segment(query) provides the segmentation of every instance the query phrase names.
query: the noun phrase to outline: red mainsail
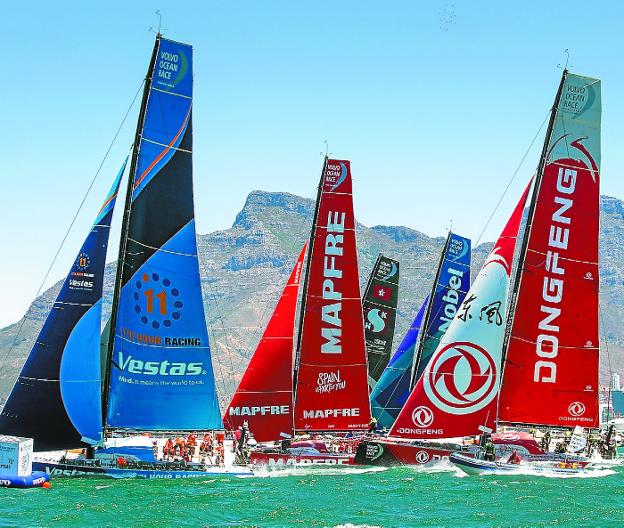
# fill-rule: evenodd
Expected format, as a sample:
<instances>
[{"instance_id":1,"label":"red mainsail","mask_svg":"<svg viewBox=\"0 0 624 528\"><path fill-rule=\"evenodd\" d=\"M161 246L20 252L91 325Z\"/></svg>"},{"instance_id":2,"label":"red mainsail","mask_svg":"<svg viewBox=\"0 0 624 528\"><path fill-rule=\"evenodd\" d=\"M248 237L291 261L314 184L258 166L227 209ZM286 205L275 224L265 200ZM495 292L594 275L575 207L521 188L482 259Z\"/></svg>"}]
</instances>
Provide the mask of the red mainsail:
<instances>
[{"instance_id":1,"label":"red mainsail","mask_svg":"<svg viewBox=\"0 0 624 528\"><path fill-rule=\"evenodd\" d=\"M286 285L268 324L224 416L225 427L229 430L235 429L246 421L256 440L260 442L276 440L293 434L292 396L293 392L293 350L295 317L300 280L307 243L301 251Z\"/></svg>"},{"instance_id":2,"label":"red mainsail","mask_svg":"<svg viewBox=\"0 0 624 528\"><path fill-rule=\"evenodd\" d=\"M598 395L599 340L598 309L599 279L598 258L599 212L600 114L600 81L564 72L551 133L547 139L542 175L537 181L524 254L520 255L521 266L518 277L516 302L506 356L506 362L499 404L499 420L506 422L567 426L597 427L599 422Z\"/></svg>"},{"instance_id":3,"label":"red mainsail","mask_svg":"<svg viewBox=\"0 0 624 528\"><path fill-rule=\"evenodd\" d=\"M341 431L366 429L370 420L365 343L356 246L355 225L352 197L350 161L327 159L323 171L311 241L299 344L299 359L295 403L295 430L321 431L334 430Z\"/></svg>"}]
</instances>

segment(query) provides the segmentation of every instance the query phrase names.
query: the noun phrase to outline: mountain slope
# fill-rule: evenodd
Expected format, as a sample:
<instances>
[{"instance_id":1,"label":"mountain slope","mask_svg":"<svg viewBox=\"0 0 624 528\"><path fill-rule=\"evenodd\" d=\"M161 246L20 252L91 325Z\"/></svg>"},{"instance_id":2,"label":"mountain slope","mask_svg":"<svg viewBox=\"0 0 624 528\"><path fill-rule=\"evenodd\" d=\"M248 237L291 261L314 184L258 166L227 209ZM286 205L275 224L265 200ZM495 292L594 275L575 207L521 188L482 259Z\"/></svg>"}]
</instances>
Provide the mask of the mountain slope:
<instances>
[{"instance_id":1,"label":"mountain slope","mask_svg":"<svg viewBox=\"0 0 624 528\"><path fill-rule=\"evenodd\" d=\"M314 205L311 200L289 194L253 191L230 229L198 236L198 243L204 300L215 360L215 370L222 406L226 404L251 355L281 291L300 248L309 235ZM401 261L400 295L395 346L407 329L416 311L430 287L444 239L429 237L418 231L400 226L375 226L371 228L358 224L358 250L362 289L379 251ZM624 203L616 198L602 196L601 201L601 297L605 333L608 338L609 355L602 353L601 370L602 381L607 380L609 358L613 369L624 372L624 332L620 325L624 315L624 299L622 286L624 282ZM23 320L0 331L0 403L5 400L60 287L58 283L33 302ZM115 264L108 264L106 270L104 311L108 316ZM491 246L488 242L473 250L473 277L478 270ZM23 325L15 346L7 358L7 354L19 326Z\"/></svg>"}]
</instances>

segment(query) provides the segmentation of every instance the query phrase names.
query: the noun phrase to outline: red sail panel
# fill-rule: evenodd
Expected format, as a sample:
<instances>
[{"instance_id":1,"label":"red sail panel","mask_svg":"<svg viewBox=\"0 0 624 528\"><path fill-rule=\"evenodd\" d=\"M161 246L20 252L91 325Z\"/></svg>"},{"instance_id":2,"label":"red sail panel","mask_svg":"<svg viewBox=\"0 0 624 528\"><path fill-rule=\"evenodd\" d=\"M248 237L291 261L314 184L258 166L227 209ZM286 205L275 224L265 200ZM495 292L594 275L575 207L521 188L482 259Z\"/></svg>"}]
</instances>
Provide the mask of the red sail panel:
<instances>
[{"instance_id":1,"label":"red sail panel","mask_svg":"<svg viewBox=\"0 0 624 528\"><path fill-rule=\"evenodd\" d=\"M262 442L276 440L293 435L292 403L293 383L292 377L293 361L294 324L300 280L307 244L306 243L300 253L286 285L266 328L224 416L224 424L227 430L234 430L247 421L250 429L257 441Z\"/></svg>"},{"instance_id":2,"label":"red sail panel","mask_svg":"<svg viewBox=\"0 0 624 528\"><path fill-rule=\"evenodd\" d=\"M599 272L598 268L600 127L600 85L598 80L568 74L565 80L539 186L529 233L524 265L519 276L517 301L507 352L505 369L499 404L500 421L563 426L597 427L599 423L598 392L599 341L598 312Z\"/></svg>"},{"instance_id":3,"label":"red sail panel","mask_svg":"<svg viewBox=\"0 0 624 528\"><path fill-rule=\"evenodd\" d=\"M391 429L389 435L404 438L446 438L479 434L479 426L495 427L496 399L500 384L505 314L510 276L515 244L528 191L528 186L466 296Z\"/></svg>"},{"instance_id":4,"label":"red sail panel","mask_svg":"<svg viewBox=\"0 0 624 528\"><path fill-rule=\"evenodd\" d=\"M352 197L352 183L349 161L327 159L323 174L308 268L308 277L300 341L299 362L295 404L295 429L321 431L334 430L341 431L366 429L370 420L366 358L356 245L355 226Z\"/></svg>"}]
</instances>

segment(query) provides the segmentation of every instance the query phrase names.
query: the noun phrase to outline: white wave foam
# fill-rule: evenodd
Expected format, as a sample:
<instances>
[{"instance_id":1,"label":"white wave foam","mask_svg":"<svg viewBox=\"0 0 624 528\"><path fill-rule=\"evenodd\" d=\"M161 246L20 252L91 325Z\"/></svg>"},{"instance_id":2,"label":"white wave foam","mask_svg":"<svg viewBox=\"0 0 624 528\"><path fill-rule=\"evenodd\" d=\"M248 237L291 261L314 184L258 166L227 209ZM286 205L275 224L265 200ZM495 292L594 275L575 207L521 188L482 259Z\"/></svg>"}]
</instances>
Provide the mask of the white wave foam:
<instances>
[{"instance_id":1,"label":"white wave foam","mask_svg":"<svg viewBox=\"0 0 624 528\"><path fill-rule=\"evenodd\" d=\"M332 528L381 528L381 526L377 525L359 524L345 523L347 524L342 524L336 525Z\"/></svg>"}]
</instances>

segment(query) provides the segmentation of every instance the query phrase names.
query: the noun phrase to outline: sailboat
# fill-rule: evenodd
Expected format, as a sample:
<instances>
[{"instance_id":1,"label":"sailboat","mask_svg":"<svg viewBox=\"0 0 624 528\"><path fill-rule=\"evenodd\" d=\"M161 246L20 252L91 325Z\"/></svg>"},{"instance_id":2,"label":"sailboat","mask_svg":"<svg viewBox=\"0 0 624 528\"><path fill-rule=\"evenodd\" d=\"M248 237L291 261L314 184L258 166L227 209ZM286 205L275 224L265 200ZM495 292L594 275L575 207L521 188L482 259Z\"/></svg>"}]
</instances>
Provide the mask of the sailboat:
<instances>
[{"instance_id":1,"label":"sailboat","mask_svg":"<svg viewBox=\"0 0 624 528\"><path fill-rule=\"evenodd\" d=\"M385 429L391 428L406 402L416 382L421 376L438 344L450 325L464 299L470 284L470 271L471 245L470 240L455 233L449 232L446 239L437 268L432 289L420 308L411 326L371 394L371 403L373 415L378 421L378 427ZM396 464L403 463L412 463L420 449L419 443L408 443L382 438L366 439L358 450L356 463Z\"/></svg>"},{"instance_id":2,"label":"sailboat","mask_svg":"<svg viewBox=\"0 0 624 528\"><path fill-rule=\"evenodd\" d=\"M599 424L598 380L599 354L599 266L598 259L599 217L601 86L599 80L570 73L564 70L555 100L531 198L527 223L518 258L505 342L502 384L498 399L497 425L555 428L597 428Z\"/></svg>"},{"instance_id":3,"label":"sailboat","mask_svg":"<svg viewBox=\"0 0 624 528\"><path fill-rule=\"evenodd\" d=\"M363 298L363 311L365 330L365 342L367 354L369 388L373 389L389 361L394 335L399 288L399 262L383 255L379 254L371 272Z\"/></svg>"},{"instance_id":4,"label":"sailboat","mask_svg":"<svg viewBox=\"0 0 624 528\"><path fill-rule=\"evenodd\" d=\"M356 443L343 437L348 433L365 431L369 426L370 410L363 313L360 292L352 196L350 161L330 159L326 157L318 190L315 212L308 247L308 255L299 314L299 328L292 385L294 406L292 412L292 436L285 430L290 425L285 416L281 427L274 427L278 420L256 417L257 428L253 430L251 418L247 418L254 437L280 442L252 449L249 461L257 465L324 464L352 464ZM289 387L285 372L293 364L285 345L278 358L270 345L261 343L263 359L258 348L243 378L246 387L263 387L257 401L269 401L267 394ZM255 370L271 358L275 358L271 365L283 374L276 380L257 380ZM240 388L229 407L226 423L240 423L232 415L233 408L238 414L243 396ZM289 302L287 312L278 311L288 329L295 316L293 303ZM295 434L302 434L313 438L297 439ZM393 270L390 262L388 272Z\"/></svg>"},{"instance_id":5,"label":"sailboat","mask_svg":"<svg viewBox=\"0 0 624 528\"><path fill-rule=\"evenodd\" d=\"M37 451L46 451L35 456L33 468L60 475L99 474L153 478L178 478L228 472L221 464L209 466L203 463L161 462L154 457L151 438L137 446L128 435L147 432L151 434L222 430L202 298L195 231L192 165L192 47L157 35L149 65L130 163L111 316L104 333L102 358L100 352L101 305L104 264L112 212L124 165L79 254L1 415L0 431L33 437ZM75 458L67 450L87 446L86 455ZM223 458L234 458L221 437Z\"/></svg>"},{"instance_id":6,"label":"sailboat","mask_svg":"<svg viewBox=\"0 0 624 528\"><path fill-rule=\"evenodd\" d=\"M565 427L598 426L598 264L600 84L598 80L574 75L564 71L553 109L535 180L530 183L430 361L390 431L390 436L421 441L426 452L427 441L459 440L451 461L470 472L480 447L463 445L462 438L491 433L504 423ZM575 464L574 472L587 465L588 460L573 453L561 455L542 450L528 432L503 430L491 437L499 454L515 451L529 461ZM508 295L512 278L512 264L521 218L532 185L527 224L520 245L510 301ZM415 463L428 462L431 458L424 454Z\"/></svg>"}]
</instances>

